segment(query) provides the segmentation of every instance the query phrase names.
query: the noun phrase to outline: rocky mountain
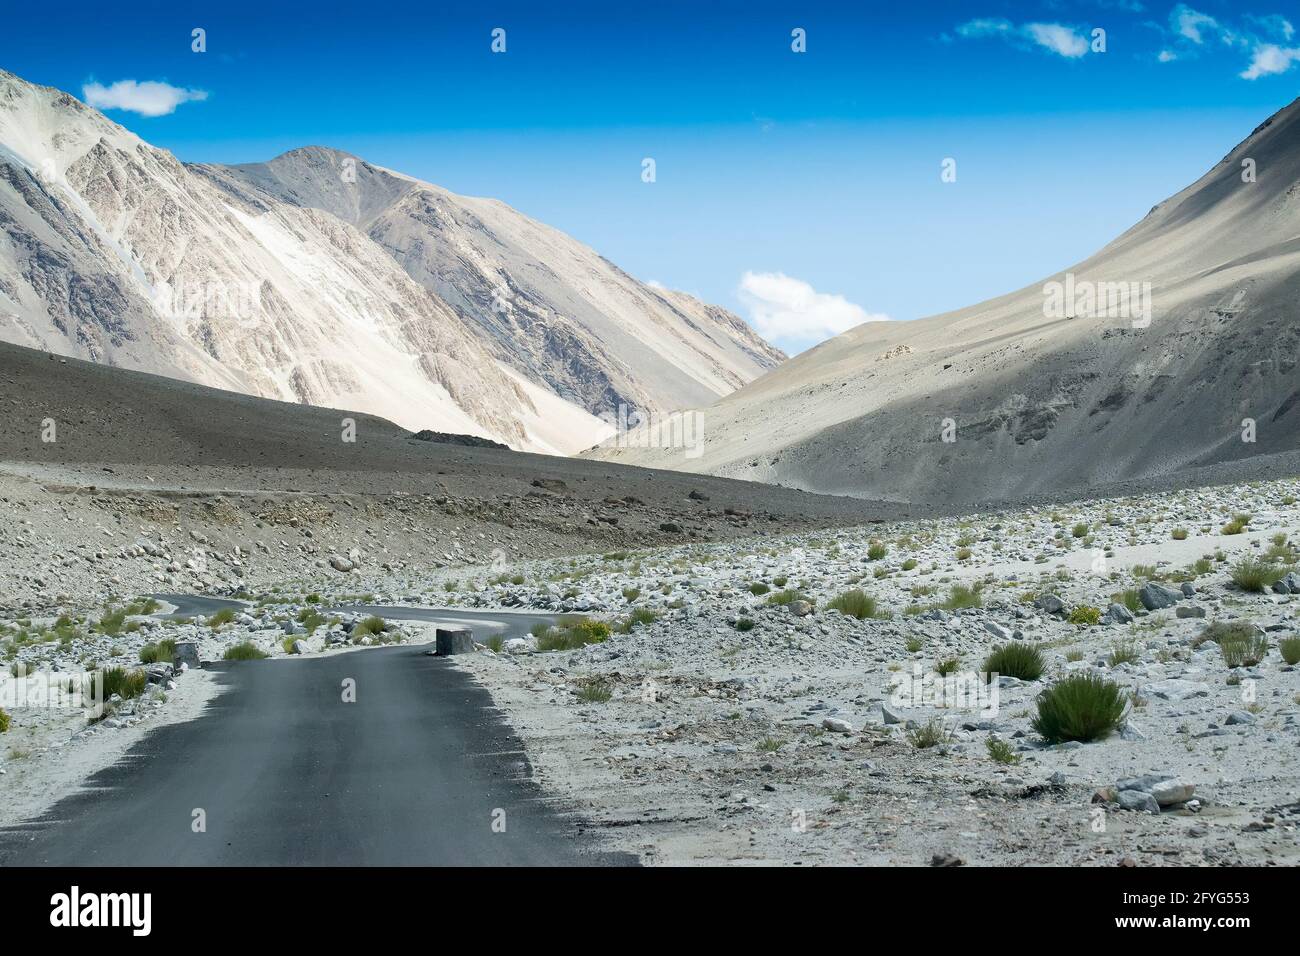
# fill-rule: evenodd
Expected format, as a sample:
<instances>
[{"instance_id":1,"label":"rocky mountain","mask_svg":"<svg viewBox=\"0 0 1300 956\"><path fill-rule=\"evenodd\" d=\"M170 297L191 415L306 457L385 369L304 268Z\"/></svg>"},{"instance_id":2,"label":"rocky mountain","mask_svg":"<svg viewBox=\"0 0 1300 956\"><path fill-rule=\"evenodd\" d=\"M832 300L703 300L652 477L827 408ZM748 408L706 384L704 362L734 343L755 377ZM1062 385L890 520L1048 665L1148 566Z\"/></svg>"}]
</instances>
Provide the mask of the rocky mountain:
<instances>
[{"instance_id":1,"label":"rocky mountain","mask_svg":"<svg viewBox=\"0 0 1300 956\"><path fill-rule=\"evenodd\" d=\"M236 196L262 198L329 213L359 229L392 256L410 276L480 332L480 340L497 361L528 383L541 383L569 403L612 422L620 405L651 415L714 400L772 368L785 357L734 315L686 295L643 285L581 243L494 200L463 197L334 150L308 146L263 164L195 167Z\"/></svg>"},{"instance_id":2,"label":"rocky mountain","mask_svg":"<svg viewBox=\"0 0 1300 956\"><path fill-rule=\"evenodd\" d=\"M410 428L484 436L521 449L565 453L589 446L612 431L621 404L652 413L710 400L748 381L783 358L735 317L683 295L655 290L628 276L576 241L491 200L467 199L333 151L308 147L263 165L227 167L182 164L63 92L33 85L0 70L0 337L15 343L277 399L370 412Z\"/></svg>"},{"instance_id":3,"label":"rocky mountain","mask_svg":"<svg viewBox=\"0 0 1300 956\"><path fill-rule=\"evenodd\" d=\"M866 323L826 342L703 410L703 439L687 454L679 447L604 447L593 453L614 460L762 480L822 492L917 501L973 501L1076 490L1118 481L1139 482L1189 469L1251 459L1300 447L1300 314L1300 105L1294 102L1259 127L1201 179L1151 210L1145 218L1095 255L1048 280L969 308L916 321ZM654 445L647 436L633 434L628 444Z\"/></svg>"}]
</instances>

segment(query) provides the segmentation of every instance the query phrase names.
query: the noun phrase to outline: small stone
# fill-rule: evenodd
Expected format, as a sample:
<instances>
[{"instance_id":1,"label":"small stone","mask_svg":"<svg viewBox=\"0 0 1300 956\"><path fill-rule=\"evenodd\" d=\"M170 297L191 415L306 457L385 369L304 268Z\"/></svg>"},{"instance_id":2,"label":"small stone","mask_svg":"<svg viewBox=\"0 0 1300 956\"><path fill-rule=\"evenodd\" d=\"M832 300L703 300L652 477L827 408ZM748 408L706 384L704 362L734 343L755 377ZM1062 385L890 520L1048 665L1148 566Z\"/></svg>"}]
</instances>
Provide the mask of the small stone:
<instances>
[{"instance_id":1,"label":"small stone","mask_svg":"<svg viewBox=\"0 0 1300 956\"><path fill-rule=\"evenodd\" d=\"M1160 806L1156 799L1151 793L1137 790L1123 790L1118 793L1117 802L1121 808L1127 810L1145 812L1158 815L1160 811Z\"/></svg>"},{"instance_id":2,"label":"small stone","mask_svg":"<svg viewBox=\"0 0 1300 956\"><path fill-rule=\"evenodd\" d=\"M1195 788L1193 784L1187 784L1175 779L1161 782L1151 787L1150 794L1160 807L1172 806L1183 803L1192 798Z\"/></svg>"}]
</instances>

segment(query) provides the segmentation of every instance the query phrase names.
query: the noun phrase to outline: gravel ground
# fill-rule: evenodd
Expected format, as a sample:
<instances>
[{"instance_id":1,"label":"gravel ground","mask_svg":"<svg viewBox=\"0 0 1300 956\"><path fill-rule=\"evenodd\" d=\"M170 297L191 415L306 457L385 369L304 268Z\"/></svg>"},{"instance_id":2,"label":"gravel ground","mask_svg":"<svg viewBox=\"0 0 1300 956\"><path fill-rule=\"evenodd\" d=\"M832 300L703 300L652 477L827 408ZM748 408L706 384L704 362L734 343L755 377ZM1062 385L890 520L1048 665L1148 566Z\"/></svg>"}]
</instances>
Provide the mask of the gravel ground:
<instances>
[{"instance_id":1,"label":"gravel ground","mask_svg":"<svg viewBox=\"0 0 1300 956\"><path fill-rule=\"evenodd\" d=\"M533 638L457 658L487 686L528 747L540 782L591 819L609 841L654 863L883 863L1228 865L1297 863L1300 672L1281 658L1281 641L1300 634L1300 598L1273 591L1250 593L1233 584L1230 570L1248 556L1267 558L1280 578L1297 563L1299 481L1292 479L956 516L807 530L737 528L730 540L689 543L554 529L583 509L559 494L543 508L519 505L510 524L477 499L428 496L204 491L196 479L185 492L94 489L11 466L0 480L7 562L1 581L4 664L61 671L137 663L143 646L165 637L195 642L206 659L248 639L271 654L356 650L349 619L314 621L314 609L341 600L567 612L612 625L607 639L575 650L539 651ZM118 754L152 723L194 717L208 692L201 672L167 676L86 732L84 721L20 709L0 741L0 769L14 794L2 819L14 819ZM1097 743L1050 745L1032 727L1039 694L1074 672L1100 674L1134 697L1118 732ZM971 689L991 648L1019 641L1039 649L1046 667L1038 680L998 679L997 698L964 710L935 700L933 667L944 660ZM152 591L247 595L253 612L223 624L166 622L148 614L114 620L110 611ZM1247 623L1269 646L1257 664L1230 667L1219 644L1197 639L1211 621ZM854 588L876 600L875 615L860 619L827 606ZM403 623L371 639L424 640L420 626ZM1161 813L1131 810L1148 792L1167 800ZM727 517L717 503L690 498L685 506ZM991 758L989 739L1006 744L1005 764ZM788 605L771 602L782 589L800 592ZM1125 781L1149 773L1174 780ZM921 748L927 729L942 739Z\"/></svg>"}]
</instances>

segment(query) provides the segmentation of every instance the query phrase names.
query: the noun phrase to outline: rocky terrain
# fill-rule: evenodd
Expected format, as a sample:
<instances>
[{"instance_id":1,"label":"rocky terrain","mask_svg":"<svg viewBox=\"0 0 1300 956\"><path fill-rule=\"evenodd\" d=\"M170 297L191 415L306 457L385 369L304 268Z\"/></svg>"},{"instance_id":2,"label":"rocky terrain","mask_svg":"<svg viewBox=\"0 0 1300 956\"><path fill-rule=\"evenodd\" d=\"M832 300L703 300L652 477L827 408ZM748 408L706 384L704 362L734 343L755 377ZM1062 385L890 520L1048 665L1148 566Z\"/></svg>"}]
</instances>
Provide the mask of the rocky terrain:
<instances>
[{"instance_id":1,"label":"rocky terrain","mask_svg":"<svg viewBox=\"0 0 1300 956\"><path fill-rule=\"evenodd\" d=\"M263 512L260 527L218 499L185 498L183 508L147 516L135 511L147 495L63 494L11 473L0 496L14 530L3 612L5 665L68 672L94 666L136 666L147 646L170 636L211 660L246 642L269 655L363 652L365 643L428 640L422 625L395 623L368 631L361 615L321 612L334 604L365 603L547 611L572 615L561 628L506 642L483 639L477 653L454 659L486 685L523 740L540 783L591 821L611 846L636 851L646 862L1160 865L1295 864L1300 733L1300 672L1293 662L1300 631L1300 482L1294 479L943 517L902 519L718 541L624 542L602 553L568 553L568 540L491 555L475 536L431 531L441 512L338 508L329 522ZM46 777L99 766L156 720L188 719L213 691L203 674L160 669L143 697L120 703L89 731L18 709L0 743L16 809L39 807ZM1034 726L1040 694L1078 673L1112 680L1126 700L1114 732L1095 742L1049 744ZM160 589L244 595L248 612L191 622L169 621L137 597ZM1036 648L1044 669L1035 677L977 680L992 649L1009 644ZM1212 626L1236 625L1263 649L1243 661ZM403 533L460 543L403 551ZM1251 557L1266 569L1249 577Z\"/></svg>"},{"instance_id":2,"label":"rocky terrain","mask_svg":"<svg viewBox=\"0 0 1300 956\"><path fill-rule=\"evenodd\" d=\"M1156 205L1145 218L1089 259L1008 295L953 312L913 321L864 323L785 362L777 369L700 411L707 423L700 453L688 457L636 437L592 452L609 460L778 483L817 492L916 502L988 502L1041 494L1094 495L1099 487L1129 481L1150 482L1206 466L1240 465L1239 476L1270 473L1272 457L1300 449L1300 400L1296 372L1297 215L1293 187L1300 175L1300 103L1292 103L1259 126L1198 181Z\"/></svg>"}]
</instances>

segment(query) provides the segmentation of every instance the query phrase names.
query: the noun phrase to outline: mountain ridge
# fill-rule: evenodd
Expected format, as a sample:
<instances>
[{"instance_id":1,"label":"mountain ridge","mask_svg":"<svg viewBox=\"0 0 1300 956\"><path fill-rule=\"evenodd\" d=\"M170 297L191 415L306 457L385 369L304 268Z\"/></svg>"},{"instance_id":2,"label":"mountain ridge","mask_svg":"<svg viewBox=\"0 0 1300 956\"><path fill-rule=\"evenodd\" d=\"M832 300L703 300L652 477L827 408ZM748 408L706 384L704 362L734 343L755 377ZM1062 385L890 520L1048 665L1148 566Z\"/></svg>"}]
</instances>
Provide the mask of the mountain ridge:
<instances>
[{"instance_id":1,"label":"mountain ridge","mask_svg":"<svg viewBox=\"0 0 1300 956\"><path fill-rule=\"evenodd\" d=\"M995 500L1160 475L1300 447L1300 395L1293 380L1300 335L1294 306L1300 285L1300 104L1300 100L1278 111L1196 181L1162 202L1097 253L1045 280L969 307L909 322L866 323L821 344L700 411L708 426L692 457L675 448L642 447L635 433L620 447L608 443L590 454L623 462L763 480L812 491L909 501ZM1106 310L1050 315L1052 283L1107 292ZM1110 292L1123 285L1150 293L1150 322L1111 309ZM1257 426L1243 442L1246 419ZM1254 182L1242 177L1249 159Z\"/></svg>"}]
</instances>

